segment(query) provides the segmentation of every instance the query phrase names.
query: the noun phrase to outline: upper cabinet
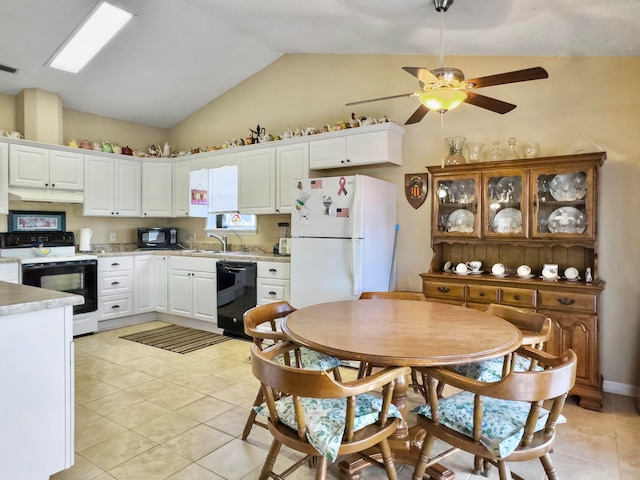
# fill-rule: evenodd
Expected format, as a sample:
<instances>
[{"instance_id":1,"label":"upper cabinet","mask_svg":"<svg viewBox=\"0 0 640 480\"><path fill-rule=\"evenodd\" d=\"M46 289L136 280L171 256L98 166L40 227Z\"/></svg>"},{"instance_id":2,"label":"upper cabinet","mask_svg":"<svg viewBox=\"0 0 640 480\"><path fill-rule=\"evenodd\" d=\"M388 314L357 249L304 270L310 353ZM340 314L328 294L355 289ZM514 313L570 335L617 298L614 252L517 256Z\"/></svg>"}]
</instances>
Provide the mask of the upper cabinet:
<instances>
[{"instance_id":1,"label":"upper cabinet","mask_svg":"<svg viewBox=\"0 0 640 480\"><path fill-rule=\"evenodd\" d=\"M595 242L597 229L596 208L598 170L605 157L604 153L577 155L449 166L445 167L428 167L432 177L433 205L432 228L434 241L458 242L461 238L489 239L493 241L550 243L559 242L589 245Z\"/></svg>"},{"instance_id":2,"label":"upper cabinet","mask_svg":"<svg viewBox=\"0 0 640 480\"><path fill-rule=\"evenodd\" d=\"M141 166L139 161L90 155L85 155L85 186L84 215L91 216L120 216L137 217L141 215Z\"/></svg>"},{"instance_id":3,"label":"upper cabinet","mask_svg":"<svg viewBox=\"0 0 640 480\"><path fill-rule=\"evenodd\" d=\"M172 182L172 217L184 217L189 215L190 193L190 176L191 164L190 160L184 160L173 163L172 167L173 171Z\"/></svg>"},{"instance_id":4,"label":"upper cabinet","mask_svg":"<svg viewBox=\"0 0 640 480\"><path fill-rule=\"evenodd\" d=\"M9 170L10 174L9 185L15 187L23 187L45 189L75 190L80 191L84 189L83 162L83 154L79 153L15 144L10 144L10 161Z\"/></svg>"},{"instance_id":5,"label":"upper cabinet","mask_svg":"<svg viewBox=\"0 0 640 480\"><path fill-rule=\"evenodd\" d=\"M276 163L275 168L276 184L275 213L291 213L292 209L294 185L294 180L309 177L309 149L306 143L294 144L280 147L276 147Z\"/></svg>"},{"instance_id":6,"label":"upper cabinet","mask_svg":"<svg viewBox=\"0 0 640 480\"><path fill-rule=\"evenodd\" d=\"M314 170L387 163L402 165L402 136L406 130L394 123L389 122L366 127L344 130L323 135L322 139L314 139L309 141L309 149L310 169Z\"/></svg>"},{"instance_id":7,"label":"upper cabinet","mask_svg":"<svg viewBox=\"0 0 640 480\"><path fill-rule=\"evenodd\" d=\"M146 217L168 217L172 216L173 199L172 195L173 185L173 163L169 161L159 161L155 159L157 161L144 161L142 164L142 181L141 185L142 203L142 215Z\"/></svg>"},{"instance_id":8,"label":"upper cabinet","mask_svg":"<svg viewBox=\"0 0 640 480\"><path fill-rule=\"evenodd\" d=\"M238 208L241 214L266 214L275 213L275 206L276 170L275 163L276 147L269 147L252 150L242 151L242 148L238 153Z\"/></svg>"},{"instance_id":9,"label":"upper cabinet","mask_svg":"<svg viewBox=\"0 0 640 480\"><path fill-rule=\"evenodd\" d=\"M7 214L8 212L8 149L9 151L8 144L0 142L0 214Z\"/></svg>"}]
</instances>

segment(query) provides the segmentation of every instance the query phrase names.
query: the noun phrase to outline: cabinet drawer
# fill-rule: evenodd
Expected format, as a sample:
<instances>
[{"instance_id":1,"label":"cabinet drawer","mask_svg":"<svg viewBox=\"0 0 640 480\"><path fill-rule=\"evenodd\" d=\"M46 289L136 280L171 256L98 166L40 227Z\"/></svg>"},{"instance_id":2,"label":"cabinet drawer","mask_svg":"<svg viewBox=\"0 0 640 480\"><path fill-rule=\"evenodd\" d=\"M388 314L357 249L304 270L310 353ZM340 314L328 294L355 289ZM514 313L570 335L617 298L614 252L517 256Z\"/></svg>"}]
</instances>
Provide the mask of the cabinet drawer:
<instances>
[{"instance_id":1,"label":"cabinet drawer","mask_svg":"<svg viewBox=\"0 0 640 480\"><path fill-rule=\"evenodd\" d=\"M99 313L99 319L102 320L132 315L133 313L133 294L129 293L129 294L109 296L99 299L99 303L98 307Z\"/></svg>"},{"instance_id":2,"label":"cabinet drawer","mask_svg":"<svg viewBox=\"0 0 640 480\"><path fill-rule=\"evenodd\" d=\"M539 291L539 308L546 308L567 311L575 311L595 313L597 310L597 299L596 295L575 293L544 291Z\"/></svg>"},{"instance_id":3,"label":"cabinet drawer","mask_svg":"<svg viewBox=\"0 0 640 480\"><path fill-rule=\"evenodd\" d=\"M281 262L257 262L257 276L259 277L272 279L290 279L290 264Z\"/></svg>"},{"instance_id":4,"label":"cabinet drawer","mask_svg":"<svg viewBox=\"0 0 640 480\"><path fill-rule=\"evenodd\" d=\"M289 299L289 286L290 284L288 280L264 280L258 279L257 284L257 304L260 305L280 301L285 301Z\"/></svg>"},{"instance_id":5,"label":"cabinet drawer","mask_svg":"<svg viewBox=\"0 0 640 480\"><path fill-rule=\"evenodd\" d=\"M112 273L101 274L98 276L99 282L99 296L106 295L110 295L122 293L128 293L133 291L133 271L129 270L129 271L116 272Z\"/></svg>"},{"instance_id":6,"label":"cabinet drawer","mask_svg":"<svg viewBox=\"0 0 640 480\"><path fill-rule=\"evenodd\" d=\"M464 300L465 296L465 289L466 285L449 283L425 281L423 288L425 296L430 297L447 298Z\"/></svg>"},{"instance_id":7,"label":"cabinet drawer","mask_svg":"<svg viewBox=\"0 0 640 480\"><path fill-rule=\"evenodd\" d=\"M501 303L508 305L526 307L535 307L536 303L536 290L523 289L517 288L510 288L506 287L501 289Z\"/></svg>"},{"instance_id":8,"label":"cabinet drawer","mask_svg":"<svg viewBox=\"0 0 640 480\"><path fill-rule=\"evenodd\" d=\"M480 302L497 303L499 299L499 288L497 287L474 285L468 285L468 301Z\"/></svg>"},{"instance_id":9,"label":"cabinet drawer","mask_svg":"<svg viewBox=\"0 0 640 480\"><path fill-rule=\"evenodd\" d=\"M100 273L105 272L114 272L133 269L134 261L133 256L125 256L121 257L103 257L98 259L98 270Z\"/></svg>"}]
</instances>

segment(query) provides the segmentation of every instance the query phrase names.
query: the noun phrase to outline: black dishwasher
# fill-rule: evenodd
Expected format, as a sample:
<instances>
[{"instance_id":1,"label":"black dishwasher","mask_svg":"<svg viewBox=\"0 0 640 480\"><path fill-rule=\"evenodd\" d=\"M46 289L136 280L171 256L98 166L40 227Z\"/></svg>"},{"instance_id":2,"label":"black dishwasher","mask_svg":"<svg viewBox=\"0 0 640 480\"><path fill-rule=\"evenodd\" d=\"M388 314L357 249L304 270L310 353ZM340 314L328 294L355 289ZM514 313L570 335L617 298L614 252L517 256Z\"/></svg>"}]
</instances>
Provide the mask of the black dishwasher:
<instances>
[{"instance_id":1,"label":"black dishwasher","mask_svg":"<svg viewBox=\"0 0 640 480\"><path fill-rule=\"evenodd\" d=\"M257 295L256 288L257 264L253 262L227 261L218 261L216 265L217 277L217 327L223 329L225 335L247 339L251 339L244 334L243 321L243 315L246 310L256 306Z\"/></svg>"}]
</instances>

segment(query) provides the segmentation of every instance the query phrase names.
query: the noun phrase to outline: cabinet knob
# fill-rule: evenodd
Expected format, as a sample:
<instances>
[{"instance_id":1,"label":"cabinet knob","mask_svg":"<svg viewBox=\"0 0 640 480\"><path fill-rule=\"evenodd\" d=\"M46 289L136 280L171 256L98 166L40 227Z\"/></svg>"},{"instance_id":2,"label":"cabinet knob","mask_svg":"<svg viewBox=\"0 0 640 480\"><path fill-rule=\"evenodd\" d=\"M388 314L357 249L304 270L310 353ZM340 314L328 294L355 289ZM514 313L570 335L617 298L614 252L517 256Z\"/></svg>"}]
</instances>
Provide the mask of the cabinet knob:
<instances>
[{"instance_id":1,"label":"cabinet knob","mask_svg":"<svg viewBox=\"0 0 640 480\"><path fill-rule=\"evenodd\" d=\"M485 296L485 292L481 291L479 294L480 297L484 297Z\"/></svg>"},{"instance_id":2,"label":"cabinet knob","mask_svg":"<svg viewBox=\"0 0 640 480\"><path fill-rule=\"evenodd\" d=\"M516 300L520 300L520 295L514 295L514 299Z\"/></svg>"},{"instance_id":3,"label":"cabinet knob","mask_svg":"<svg viewBox=\"0 0 640 480\"><path fill-rule=\"evenodd\" d=\"M54 186L55 188L55 184L51 184L52 189Z\"/></svg>"},{"instance_id":4,"label":"cabinet knob","mask_svg":"<svg viewBox=\"0 0 640 480\"><path fill-rule=\"evenodd\" d=\"M559 297L557 300L559 303L566 306L571 305L575 303L575 300L570 298L564 297Z\"/></svg>"},{"instance_id":5,"label":"cabinet knob","mask_svg":"<svg viewBox=\"0 0 640 480\"><path fill-rule=\"evenodd\" d=\"M448 293L450 292L450 288L441 286L440 288L439 286L437 290L441 293Z\"/></svg>"}]
</instances>

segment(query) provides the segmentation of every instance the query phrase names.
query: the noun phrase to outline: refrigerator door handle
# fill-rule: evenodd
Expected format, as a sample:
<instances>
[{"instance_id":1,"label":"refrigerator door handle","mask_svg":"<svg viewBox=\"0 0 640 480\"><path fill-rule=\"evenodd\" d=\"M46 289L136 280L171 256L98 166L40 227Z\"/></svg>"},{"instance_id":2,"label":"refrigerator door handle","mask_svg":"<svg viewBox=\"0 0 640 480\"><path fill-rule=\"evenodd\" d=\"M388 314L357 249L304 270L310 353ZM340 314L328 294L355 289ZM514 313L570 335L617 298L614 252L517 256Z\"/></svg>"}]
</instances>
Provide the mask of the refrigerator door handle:
<instances>
[{"instance_id":1,"label":"refrigerator door handle","mask_svg":"<svg viewBox=\"0 0 640 480\"><path fill-rule=\"evenodd\" d=\"M362 275L362 263L363 259L362 244L362 240L358 239L352 239L351 243L352 247L351 252L351 266L352 288L352 295L357 298L362 292L362 286L363 282Z\"/></svg>"},{"instance_id":2,"label":"refrigerator door handle","mask_svg":"<svg viewBox=\"0 0 640 480\"><path fill-rule=\"evenodd\" d=\"M350 238L354 239L363 237L364 233L362 230L362 218L364 206L362 200L363 196L362 191L363 187L360 175L354 175L354 195L352 209L351 227Z\"/></svg>"}]
</instances>

